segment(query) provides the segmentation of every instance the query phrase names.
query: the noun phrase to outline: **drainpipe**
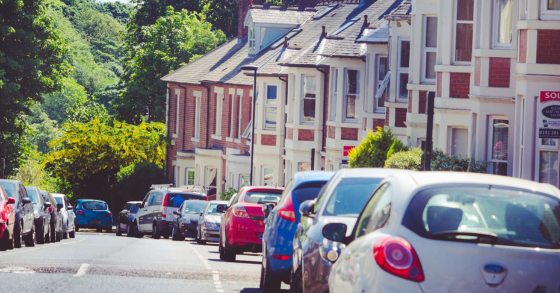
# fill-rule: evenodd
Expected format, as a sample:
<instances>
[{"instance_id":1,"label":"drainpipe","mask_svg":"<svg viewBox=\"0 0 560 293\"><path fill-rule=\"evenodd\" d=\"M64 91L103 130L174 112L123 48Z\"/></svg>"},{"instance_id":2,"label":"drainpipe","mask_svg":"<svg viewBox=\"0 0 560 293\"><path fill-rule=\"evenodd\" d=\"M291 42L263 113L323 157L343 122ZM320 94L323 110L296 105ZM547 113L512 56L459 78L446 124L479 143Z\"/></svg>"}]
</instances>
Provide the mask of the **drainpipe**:
<instances>
[{"instance_id":1,"label":"drainpipe","mask_svg":"<svg viewBox=\"0 0 560 293\"><path fill-rule=\"evenodd\" d=\"M206 147L208 150L209 146L209 132L210 122L209 118L210 112L210 87L202 83L200 84L207 89L207 117L206 142Z\"/></svg>"},{"instance_id":2,"label":"drainpipe","mask_svg":"<svg viewBox=\"0 0 560 293\"><path fill-rule=\"evenodd\" d=\"M178 84L178 88L179 87L185 90L184 98L184 102L183 119L184 124L183 122L182 145L182 149L184 152L185 148L184 149L185 142L185 130L186 122L185 124L186 118L186 114L187 96L187 88L182 86ZM179 123L178 120L177 123Z\"/></svg>"},{"instance_id":3,"label":"drainpipe","mask_svg":"<svg viewBox=\"0 0 560 293\"><path fill-rule=\"evenodd\" d=\"M285 107L287 106L288 98L288 79L281 79L283 78L279 76L278 78L285 83ZM285 150L286 132L286 128L285 124L287 119L287 115L288 114L284 114L284 125L283 129L284 129L283 149L283 153L285 156ZM283 186L285 186L286 182L285 174L283 175L284 179ZM283 170L285 170L285 160L283 160ZM286 108L284 111L284 113L286 112Z\"/></svg>"},{"instance_id":4,"label":"drainpipe","mask_svg":"<svg viewBox=\"0 0 560 293\"><path fill-rule=\"evenodd\" d=\"M328 98L327 91L328 78L327 73L329 72L321 70L318 66L316 69L321 72L323 73L324 81L324 91L323 112L323 134L322 138L321 147L322 151L325 151L326 143L326 137L328 129L326 124L328 112L327 105Z\"/></svg>"},{"instance_id":5,"label":"drainpipe","mask_svg":"<svg viewBox=\"0 0 560 293\"><path fill-rule=\"evenodd\" d=\"M166 132L166 136L169 137L170 132L169 128L170 114L171 111L169 111L169 102L171 94L171 87L170 89L168 85L166 82L167 94L166 108L167 114L167 118L166 125L167 123ZM169 147L171 146L167 146L166 161L165 159L164 174L167 179L168 174L167 169L167 168L169 165Z\"/></svg>"}]
</instances>

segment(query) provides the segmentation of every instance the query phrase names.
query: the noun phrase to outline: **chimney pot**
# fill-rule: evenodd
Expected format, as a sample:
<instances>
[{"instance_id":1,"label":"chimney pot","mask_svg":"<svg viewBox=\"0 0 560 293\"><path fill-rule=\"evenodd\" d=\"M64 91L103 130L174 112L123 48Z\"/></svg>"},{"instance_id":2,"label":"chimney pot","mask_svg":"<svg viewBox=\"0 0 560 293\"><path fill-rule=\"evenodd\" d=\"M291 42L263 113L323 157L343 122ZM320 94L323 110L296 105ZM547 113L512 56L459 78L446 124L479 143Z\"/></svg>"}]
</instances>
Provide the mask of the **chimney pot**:
<instances>
[{"instance_id":1,"label":"chimney pot","mask_svg":"<svg viewBox=\"0 0 560 293\"><path fill-rule=\"evenodd\" d=\"M326 28L323 24L322 29L322 31L321 38L326 37L327 33L326 35Z\"/></svg>"},{"instance_id":2,"label":"chimney pot","mask_svg":"<svg viewBox=\"0 0 560 293\"><path fill-rule=\"evenodd\" d=\"M366 28L369 27L370 23L366 20L368 20L368 16L366 15L364 15L364 22L362 26L362 28Z\"/></svg>"},{"instance_id":3,"label":"chimney pot","mask_svg":"<svg viewBox=\"0 0 560 293\"><path fill-rule=\"evenodd\" d=\"M286 48L289 46L288 39L286 36L284 39L284 43L283 47Z\"/></svg>"}]
</instances>

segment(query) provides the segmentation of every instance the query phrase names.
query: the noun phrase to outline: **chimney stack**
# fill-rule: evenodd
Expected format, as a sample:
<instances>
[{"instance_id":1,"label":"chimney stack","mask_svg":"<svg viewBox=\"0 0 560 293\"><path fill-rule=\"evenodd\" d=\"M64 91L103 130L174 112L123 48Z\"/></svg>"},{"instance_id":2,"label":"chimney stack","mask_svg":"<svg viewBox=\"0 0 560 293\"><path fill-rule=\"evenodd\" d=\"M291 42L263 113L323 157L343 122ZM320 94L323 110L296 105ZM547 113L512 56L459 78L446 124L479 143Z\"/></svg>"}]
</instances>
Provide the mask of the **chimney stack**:
<instances>
[{"instance_id":1,"label":"chimney stack","mask_svg":"<svg viewBox=\"0 0 560 293\"><path fill-rule=\"evenodd\" d=\"M322 28L322 32L320 37L323 38L325 38L327 36L326 29L326 28L323 24Z\"/></svg>"},{"instance_id":2,"label":"chimney stack","mask_svg":"<svg viewBox=\"0 0 560 293\"><path fill-rule=\"evenodd\" d=\"M367 28L371 25L370 24L367 20L368 20L368 16L366 15L364 15L364 22L362 26L362 28Z\"/></svg>"}]
</instances>

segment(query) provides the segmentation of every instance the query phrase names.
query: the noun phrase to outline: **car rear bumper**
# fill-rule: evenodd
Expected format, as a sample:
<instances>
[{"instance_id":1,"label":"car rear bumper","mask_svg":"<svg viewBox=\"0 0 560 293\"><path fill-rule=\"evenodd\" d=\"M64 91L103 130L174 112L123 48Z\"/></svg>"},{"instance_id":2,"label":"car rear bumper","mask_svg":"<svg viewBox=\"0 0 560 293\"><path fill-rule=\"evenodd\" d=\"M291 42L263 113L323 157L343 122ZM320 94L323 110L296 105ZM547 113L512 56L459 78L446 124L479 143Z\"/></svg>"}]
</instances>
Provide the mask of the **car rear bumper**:
<instances>
[{"instance_id":1,"label":"car rear bumper","mask_svg":"<svg viewBox=\"0 0 560 293\"><path fill-rule=\"evenodd\" d=\"M209 230L205 228L201 228L201 240L206 241L219 242L220 238L220 231L218 230Z\"/></svg>"},{"instance_id":2,"label":"car rear bumper","mask_svg":"<svg viewBox=\"0 0 560 293\"><path fill-rule=\"evenodd\" d=\"M90 228L111 227L113 226L113 222L112 217L102 218L87 218L83 216L76 216L75 223L81 228Z\"/></svg>"},{"instance_id":3,"label":"car rear bumper","mask_svg":"<svg viewBox=\"0 0 560 293\"><path fill-rule=\"evenodd\" d=\"M173 227L173 222L169 221L160 220L156 220L156 224L158 228L158 231L160 231L160 233L167 234L171 234Z\"/></svg>"}]
</instances>

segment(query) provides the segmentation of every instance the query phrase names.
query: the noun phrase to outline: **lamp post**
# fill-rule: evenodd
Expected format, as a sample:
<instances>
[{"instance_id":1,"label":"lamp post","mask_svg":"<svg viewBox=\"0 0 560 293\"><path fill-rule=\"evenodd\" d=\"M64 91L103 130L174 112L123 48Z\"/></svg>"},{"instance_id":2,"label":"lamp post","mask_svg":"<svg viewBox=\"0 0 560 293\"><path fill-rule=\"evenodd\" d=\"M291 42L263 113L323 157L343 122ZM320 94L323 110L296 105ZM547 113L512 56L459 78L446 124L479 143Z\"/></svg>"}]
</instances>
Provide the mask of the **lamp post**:
<instances>
[{"instance_id":1,"label":"lamp post","mask_svg":"<svg viewBox=\"0 0 560 293\"><path fill-rule=\"evenodd\" d=\"M253 71L254 78L253 89L252 113L251 126L251 142L250 165L250 186L253 186L253 172L254 150L254 137L255 121L256 99L256 86L257 74L258 66L257 66L250 64L241 67L241 70L246 71Z\"/></svg>"}]
</instances>

